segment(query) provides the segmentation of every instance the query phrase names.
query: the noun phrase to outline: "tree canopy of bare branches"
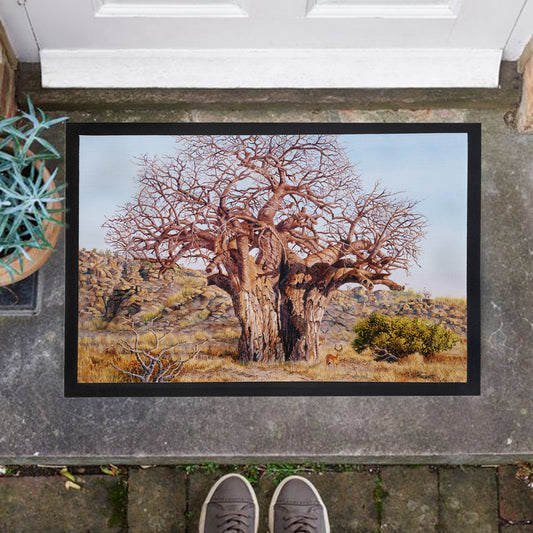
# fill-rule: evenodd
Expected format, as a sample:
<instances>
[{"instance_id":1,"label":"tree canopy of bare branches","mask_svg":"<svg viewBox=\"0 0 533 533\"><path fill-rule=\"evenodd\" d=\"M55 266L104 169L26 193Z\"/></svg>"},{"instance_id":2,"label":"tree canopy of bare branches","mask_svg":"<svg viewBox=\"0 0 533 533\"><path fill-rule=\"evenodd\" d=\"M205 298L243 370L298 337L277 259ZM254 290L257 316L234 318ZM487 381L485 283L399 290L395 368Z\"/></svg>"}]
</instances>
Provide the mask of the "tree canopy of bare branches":
<instances>
[{"instance_id":1,"label":"tree canopy of bare branches","mask_svg":"<svg viewBox=\"0 0 533 533\"><path fill-rule=\"evenodd\" d=\"M376 185L366 192L339 139L331 135L229 135L225 136L185 136L177 138L177 154L160 158L144 156L139 159L138 192L133 200L120 208L117 214L106 222L107 240L115 250L132 258L158 264L163 272L186 259L203 260L210 282L230 294L242 331L239 348L241 360L287 361L306 360L317 355L319 326L332 293L346 283L358 283L370 291L378 284L394 290L402 288L390 278L395 270L408 268L416 260L425 230L425 218L416 211L416 201Z\"/></svg>"}]
</instances>

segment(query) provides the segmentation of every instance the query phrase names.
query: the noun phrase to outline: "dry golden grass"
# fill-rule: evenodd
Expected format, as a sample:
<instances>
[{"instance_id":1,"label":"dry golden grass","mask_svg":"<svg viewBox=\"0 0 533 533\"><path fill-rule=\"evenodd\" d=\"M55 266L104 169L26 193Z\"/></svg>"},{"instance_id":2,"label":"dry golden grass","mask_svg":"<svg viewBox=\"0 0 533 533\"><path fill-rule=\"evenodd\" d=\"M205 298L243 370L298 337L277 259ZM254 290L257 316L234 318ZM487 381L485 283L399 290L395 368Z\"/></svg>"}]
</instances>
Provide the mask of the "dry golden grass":
<instances>
[{"instance_id":1,"label":"dry golden grass","mask_svg":"<svg viewBox=\"0 0 533 533\"><path fill-rule=\"evenodd\" d=\"M231 340L238 339L240 336L240 332L236 329L229 328L225 328L223 329L214 333L213 337L214 339L223 340Z\"/></svg>"},{"instance_id":2,"label":"dry golden grass","mask_svg":"<svg viewBox=\"0 0 533 533\"><path fill-rule=\"evenodd\" d=\"M194 296L198 292L192 287L186 287L184 288L167 299L165 306L168 307L174 304L178 303L182 303L188 300Z\"/></svg>"},{"instance_id":3,"label":"dry golden grass","mask_svg":"<svg viewBox=\"0 0 533 533\"><path fill-rule=\"evenodd\" d=\"M141 316L141 320L146 324L151 322L161 317L163 312L164 308L160 308L150 312L147 312L142 315Z\"/></svg>"},{"instance_id":4,"label":"dry golden grass","mask_svg":"<svg viewBox=\"0 0 533 533\"><path fill-rule=\"evenodd\" d=\"M437 304L448 305L446 306L454 307L466 312L467 306L467 302L466 298L461 298L445 296L443 297L438 297L433 300Z\"/></svg>"},{"instance_id":5,"label":"dry golden grass","mask_svg":"<svg viewBox=\"0 0 533 533\"><path fill-rule=\"evenodd\" d=\"M403 291L393 291L392 295L393 295L394 299L398 301L407 301L419 299L425 297L421 292L418 292L411 288Z\"/></svg>"},{"instance_id":6,"label":"dry golden grass","mask_svg":"<svg viewBox=\"0 0 533 533\"><path fill-rule=\"evenodd\" d=\"M210 339L211 337L208 333L204 331L202 331L194 333L193 338L195 342L204 342Z\"/></svg>"},{"instance_id":7,"label":"dry golden grass","mask_svg":"<svg viewBox=\"0 0 533 533\"><path fill-rule=\"evenodd\" d=\"M184 285L187 288L198 288L202 287L206 285L206 278L199 276L194 275L190 276L182 273L175 277L175 281L180 285Z\"/></svg>"},{"instance_id":8,"label":"dry golden grass","mask_svg":"<svg viewBox=\"0 0 533 533\"><path fill-rule=\"evenodd\" d=\"M457 351L453 354L453 350L435 355L430 359L425 359L421 354L412 354L396 363L378 362L373 360L369 353L351 355L348 364L360 367L359 374L365 381L390 382L466 382L466 346L463 355Z\"/></svg>"},{"instance_id":9,"label":"dry golden grass","mask_svg":"<svg viewBox=\"0 0 533 533\"><path fill-rule=\"evenodd\" d=\"M208 309L203 309L189 314L187 318L183 321L183 326L192 326L204 320L209 316L210 312Z\"/></svg>"},{"instance_id":10,"label":"dry golden grass","mask_svg":"<svg viewBox=\"0 0 533 533\"><path fill-rule=\"evenodd\" d=\"M79 330L83 335L83 332L94 332L98 334L104 335L110 333L117 333L124 334L124 324L116 324L112 322L108 322L103 319L97 319L91 318L89 319L80 319L78 324L79 326Z\"/></svg>"},{"instance_id":11,"label":"dry golden grass","mask_svg":"<svg viewBox=\"0 0 533 533\"><path fill-rule=\"evenodd\" d=\"M466 341L462 341L450 351L434 355L431 359L425 359L419 354L414 354L396 363L376 362L368 351L358 355L344 342L337 369L325 366L325 353L336 353L331 346L324 346L317 361L278 364L256 363L243 364L238 361L237 340L229 335L215 339L203 331L193 334L172 334L165 338L164 345L179 344L175 352L185 358L201 343L199 355L185 365L182 373L176 380L184 382L259 381L320 381L407 382L466 382ZM123 375L111 366L111 362L121 369L134 369L136 364L135 357L117 344L119 339L134 343L134 334L128 333L95 332L79 339L78 361L78 381L82 383L111 383L132 381L130 377ZM153 335L148 332L140 335L140 346L148 349L153 346Z\"/></svg>"},{"instance_id":12,"label":"dry golden grass","mask_svg":"<svg viewBox=\"0 0 533 533\"><path fill-rule=\"evenodd\" d=\"M116 364L123 364L122 358L105 354L103 349L102 351L94 350L94 347L88 344L80 342L78 349L78 383L112 383L132 381L125 376L122 375L110 365L111 360Z\"/></svg>"},{"instance_id":13,"label":"dry golden grass","mask_svg":"<svg viewBox=\"0 0 533 533\"><path fill-rule=\"evenodd\" d=\"M78 347L78 383L103 383L128 382L133 380L122 374L111 366L111 362L121 369L131 369L136 363L135 356L129 353L118 344L119 340L124 340L132 345L135 341L135 336L129 332L121 332L120 334L106 333L95 333L79 338ZM189 341L188 336L172 334L166 337L164 341L165 346L180 344L186 345ZM139 336L139 345L141 349L149 349L153 348L154 336L148 332Z\"/></svg>"}]
</instances>

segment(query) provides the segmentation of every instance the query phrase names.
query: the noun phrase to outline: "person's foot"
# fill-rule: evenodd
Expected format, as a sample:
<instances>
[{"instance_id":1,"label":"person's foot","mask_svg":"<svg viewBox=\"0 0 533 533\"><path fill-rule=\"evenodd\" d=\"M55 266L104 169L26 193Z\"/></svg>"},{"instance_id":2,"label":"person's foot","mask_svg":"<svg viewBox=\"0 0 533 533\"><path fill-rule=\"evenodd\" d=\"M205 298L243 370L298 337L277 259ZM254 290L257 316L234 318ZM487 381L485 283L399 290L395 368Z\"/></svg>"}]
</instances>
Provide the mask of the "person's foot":
<instances>
[{"instance_id":1,"label":"person's foot","mask_svg":"<svg viewBox=\"0 0 533 533\"><path fill-rule=\"evenodd\" d=\"M272 499L269 510L269 527L270 533L330 533L330 529L327 510L316 488L305 478L298 476L292 476L283 480L277 488Z\"/></svg>"},{"instance_id":2,"label":"person's foot","mask_svg":"<svg viewBox=\"0 0 533 533\"><path fill-rule=\"evenodd\" d=\"M199 525L199 533L257 533L258 528L259 508L256 496L250 484L243 476L236 474L228 474L219 479L212 487L202 507Z\"/></svg>"}]
</instances>

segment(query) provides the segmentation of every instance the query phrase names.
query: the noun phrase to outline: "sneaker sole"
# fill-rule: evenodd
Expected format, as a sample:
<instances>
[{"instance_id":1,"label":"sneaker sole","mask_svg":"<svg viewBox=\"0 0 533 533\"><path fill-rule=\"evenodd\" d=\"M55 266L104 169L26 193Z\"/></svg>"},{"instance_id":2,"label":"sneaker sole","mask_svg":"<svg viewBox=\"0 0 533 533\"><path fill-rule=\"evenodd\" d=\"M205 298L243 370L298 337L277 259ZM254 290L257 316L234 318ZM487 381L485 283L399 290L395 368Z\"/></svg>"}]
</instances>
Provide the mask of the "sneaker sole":
<instances>
[{"instance_id":1,"label":"sneaker sole","mask_svg":"<svg viewBox=\"0 0 533 533\"><path fill-rule=\"evenodd\" d=\"M257 533L259 522L259 506L255 492L248 480L243 476L239 474L227 474L219 479L211 488L202 506L199 523L199 533L205 533L205 521L208 503L210 502L212 496L221 483L225 480L231 477L236 477L242 480L248 488L253 500L255 510L254 533Z\"/></svg>"},{"instance_id":2,"label":"sneaker sole","mask_svg":"<svg viewBox=\"0 0 533 533\"><path fill-rule=\"evenodd\" d=\"M279 495L285 484L292 480L297 479L304 482L313 492L319 503L322 507L324 513L326 533L330 533L330 527L328 514L327 509L320 495L317 490L311 482L304 477L294 475L296 476L291 476L285 479L279 484L274 493L269 507L269 521L268 519L270 533L274 533L274 507L277 502Z\"/></svg>"}]
</instances>

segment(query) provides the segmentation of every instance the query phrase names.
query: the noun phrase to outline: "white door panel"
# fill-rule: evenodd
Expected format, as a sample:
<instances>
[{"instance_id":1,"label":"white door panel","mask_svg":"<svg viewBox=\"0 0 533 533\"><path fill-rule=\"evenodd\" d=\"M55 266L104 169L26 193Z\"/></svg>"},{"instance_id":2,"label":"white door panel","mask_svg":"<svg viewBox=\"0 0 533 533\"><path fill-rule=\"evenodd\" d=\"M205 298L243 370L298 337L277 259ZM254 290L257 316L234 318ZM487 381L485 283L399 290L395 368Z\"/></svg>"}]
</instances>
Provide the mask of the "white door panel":
<instances>
[{"instance_id":1,"label":"white door panel","mask_svg":"<svg viewBox=\"0 0 533 533\"><path fill-rule=\"evenodd\" d=\"M99 17L151 17L155 18L178 17L242 17L247 16L248 1L243 0L197 0L193 3L189 0L158 0L154 2L148 2L144 0L93 0L95 15Z\"/></svg>"},{"instance_id":2,"label":"white door panel","mask_svg":"<svg viewBox=\"0 0 533 533\"><path fill-rule=\"evenodd\" d=\"M94 3L90 0L28 0L27 8L42 49L126 48L189 49L232 48L256 49L261 48L467 48L503 48L522 8L525 0L464 0L455 16L417 17L417 9L424 4L410 1L415 15L408 16L409 6L401 19L390 16L378 18L383 1L375 0L376 16L334 18L310 16L306 0L249 0L245 3L227 1L208 4L175 0L152 5L155 14L158 6L179 8L187 5L204 9L211 5L212 16L125 16L129 5L134 14L142 5L146 11L150 9L150 2L114 1L110 6L119 6L123 16L96 16L101 0ZM225 5L239 7L239 16L215 16ZM368 0L365 5L354 1L355 6L374 5Z\"/></svg>"},{"instance_id":3,"label":"white door panel","mask_svg":"<svg viewBox=\"0 0 533 533\"><path fill-rule=\"evenodd\" d=\"M520 43L528 41L532 24L522 22L520 16L531 12L531 0L152 0L1 0L0 16L22 21L21 12L30 22L40 49L39 55L29 28L10 37L21 60L42 60L44 84L50 86L227 87L410 87L496 86L498 82L499 61L507 42L512 49L505 57L515 59Z\"/></svg>"},{"instance_id":4,"label":"white door panel","mask_svg":"<svg viewBox=\"0 0 533 533\"><path fill-rule=\"evenodd\" d=\"M521 55L525 47L533 35L533 0L527 0L521 13L504 48L504 59L509 60L517 60Z\"/></svg>"},{"instance_id":5,"label":"white door panel","mask_svg":"<svg viewBox=\"0 0 533 533\"><path fill-rule=\"evenodd\" d=\"M17 3L17 0L0 0L0 18L6 31L8 38L16 53L18 58L24 60L36 61L39 57L38 47L29 22L25 9Z\"/></svg>"}]
</instances>

